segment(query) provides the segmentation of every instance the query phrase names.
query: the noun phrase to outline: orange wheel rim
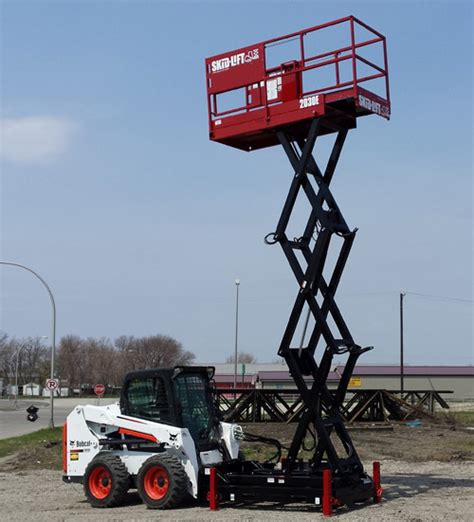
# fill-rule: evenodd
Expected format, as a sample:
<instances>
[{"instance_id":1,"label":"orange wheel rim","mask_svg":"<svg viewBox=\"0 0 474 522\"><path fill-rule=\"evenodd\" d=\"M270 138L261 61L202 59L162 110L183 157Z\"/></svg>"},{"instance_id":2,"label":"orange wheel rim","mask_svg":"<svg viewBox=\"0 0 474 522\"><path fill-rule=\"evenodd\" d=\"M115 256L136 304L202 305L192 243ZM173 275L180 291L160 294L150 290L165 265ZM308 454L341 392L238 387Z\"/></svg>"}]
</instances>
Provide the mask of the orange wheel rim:
<instances>
[{"instance_id":1,"label":"orange wheel rim","mask_svg":"<svg viewBox=\"0 0 474 522\"><path fill-rule=\"evenodd\" d=\"M144 489L147 496L153 500L160 500L165 497L169 489L169 479L167 471L163 467L158 465L154 465L148 469L144 477Z\"/></svg>"},{"instance_id":2,"label":"orange wheel rim","mask_svg":"<svg viewBox=\"0 0 474 522\"><path fill-rule=\"evenodd\" d=\"M112 487L112 479L111 475L109 471L106 467L102 466L98 466L93 469L89 477L88 483L90 492L95 498L100 500L106 498L110 494Z\"/></svg>"}]
</instances>

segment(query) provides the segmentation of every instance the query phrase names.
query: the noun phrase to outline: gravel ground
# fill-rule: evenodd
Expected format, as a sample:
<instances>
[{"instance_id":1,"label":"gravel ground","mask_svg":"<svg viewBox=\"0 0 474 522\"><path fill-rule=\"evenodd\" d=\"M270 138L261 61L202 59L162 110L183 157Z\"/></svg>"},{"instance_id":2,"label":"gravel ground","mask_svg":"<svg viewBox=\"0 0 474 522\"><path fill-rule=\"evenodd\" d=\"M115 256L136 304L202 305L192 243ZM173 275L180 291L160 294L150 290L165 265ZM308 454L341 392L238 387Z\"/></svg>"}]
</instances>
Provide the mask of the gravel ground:
<instances>
[{"instance_id":1,"label":"gravel ground","mask_svg":"<svg viewBox=\"0 0 474 522\"><path fill-rule=\"evenodd\" d=\"M61 473L57 471L38 470L13 473L0 473L0 507L1 519L7 521L43 520L47 521L74 520L150 520L158 518L168 520L286 520L296 515L299 521L323 518L318 509L304 505L281 507L266 505L256 505L244 508L224 507L216 512L211 512L205 507L190 506L184 509L168 511L150 511L142 504L135 493L129 494L127 506L105 510L91 508L84 498L81 485L64 484L61 480ZM355 521L361 520L426 521L474 521L474 461L411 463L387 460L382 462L382 475L384 491L384 499L381 505L368 505L349 512L338 510L338 519Z\"/></svg>"}]
</instances>

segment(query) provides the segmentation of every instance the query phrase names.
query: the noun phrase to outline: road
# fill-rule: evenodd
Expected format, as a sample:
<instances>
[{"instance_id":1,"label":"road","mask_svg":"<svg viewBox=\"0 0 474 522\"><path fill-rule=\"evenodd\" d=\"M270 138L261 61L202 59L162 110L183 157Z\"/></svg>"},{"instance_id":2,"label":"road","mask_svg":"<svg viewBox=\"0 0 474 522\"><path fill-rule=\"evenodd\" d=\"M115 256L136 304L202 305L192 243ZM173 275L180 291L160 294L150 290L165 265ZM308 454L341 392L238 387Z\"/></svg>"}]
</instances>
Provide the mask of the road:
<instances>
[{"instance_id":1,"label":"road","mask_svg":"<svg viewBox=\"0 0 474 522\"><path fill-rule=\"evenodd\" d=\"M0 400L0 439L22 435L36 431L48 427L50 414L49 404L49 400L32 400L18 400L18 410L14 410L13 402L5 400ZM54 420L55 426L62 426L67 416L77 404L97 404L97 399L60 398L54 400ZM27 421L27 417L26 408L32 404L36 405L39 409L38 413L39 417L37 421L33 422ZM100 405L110 404L115 402L119 399L100 399Z\"/></svg>"}]
</instances>

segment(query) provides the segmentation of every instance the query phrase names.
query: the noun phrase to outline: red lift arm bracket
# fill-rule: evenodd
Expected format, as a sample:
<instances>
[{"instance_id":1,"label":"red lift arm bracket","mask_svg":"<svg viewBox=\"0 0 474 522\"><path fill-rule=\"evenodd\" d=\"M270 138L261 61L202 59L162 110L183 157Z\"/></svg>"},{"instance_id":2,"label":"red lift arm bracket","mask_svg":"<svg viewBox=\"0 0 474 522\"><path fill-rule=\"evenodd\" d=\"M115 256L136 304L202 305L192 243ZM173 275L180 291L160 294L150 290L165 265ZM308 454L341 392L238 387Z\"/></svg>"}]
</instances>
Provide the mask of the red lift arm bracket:
<instances>
[{"instance_id":1,"label":"red lift arm bracket","mask_svg":"<svg viewBox=\"0 0 474 522\"><path fill-rule=\"evenodd\" d=\"M217 471L214 467L210 469L209 494L209 504L210 510L218 510L218 500L217 477Z\"/></svg>"},{"instance_id":2,"label":"red lift arm bracket","mask_svg":"<svg viewBox=\"0 0 474 522\"><path fill-rule=\"evenodd\" d=\"M373 499L375 504L381 503L383 489L381 485L380 462L374 461L373 464L373 478L374 494Z\"/></svg>"},{"instance_id":3,"label":"red lift arm bracket","mask_svg":"<svg viewBox=\"0 0 474 522\"><path fill-rule=\"evenodd\" d=\"M333 502L332 493L332 477L331 470L327 469L323 469L323 492L322 507L322 511L324 516L332 516L332 506Z\"/></svg>"}]
</instances>

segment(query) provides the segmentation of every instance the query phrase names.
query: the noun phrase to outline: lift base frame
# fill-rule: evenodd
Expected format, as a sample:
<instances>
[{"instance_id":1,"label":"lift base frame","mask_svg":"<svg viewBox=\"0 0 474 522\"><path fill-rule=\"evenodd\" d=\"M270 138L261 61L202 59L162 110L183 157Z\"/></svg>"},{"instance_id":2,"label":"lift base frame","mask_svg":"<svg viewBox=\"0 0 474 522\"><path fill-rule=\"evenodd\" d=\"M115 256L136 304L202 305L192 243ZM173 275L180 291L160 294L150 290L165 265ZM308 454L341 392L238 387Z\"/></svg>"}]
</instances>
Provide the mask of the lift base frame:
<instances>
[{"instance_id":1,"label":"lift base frame","mask_svg":"<svg viewBox=\"0 0 474 522\"><path fill-rule=\"evenodd\" d=\"M227 464L217 469L218 491L220 500L241 503L257 502L306 503L321 506L325 492L323 482L323 470L313 471L307 461L299 463L298 468L285 472L271 464L264 464L254 461L247 461L233 465ZM347 475L343 478L333 477L331 481L332 496L336 505L350 505L356 503L366 502L372 499L374 495L374 483L370 476L365 474Z\"/></svg>"}]
</instances>

